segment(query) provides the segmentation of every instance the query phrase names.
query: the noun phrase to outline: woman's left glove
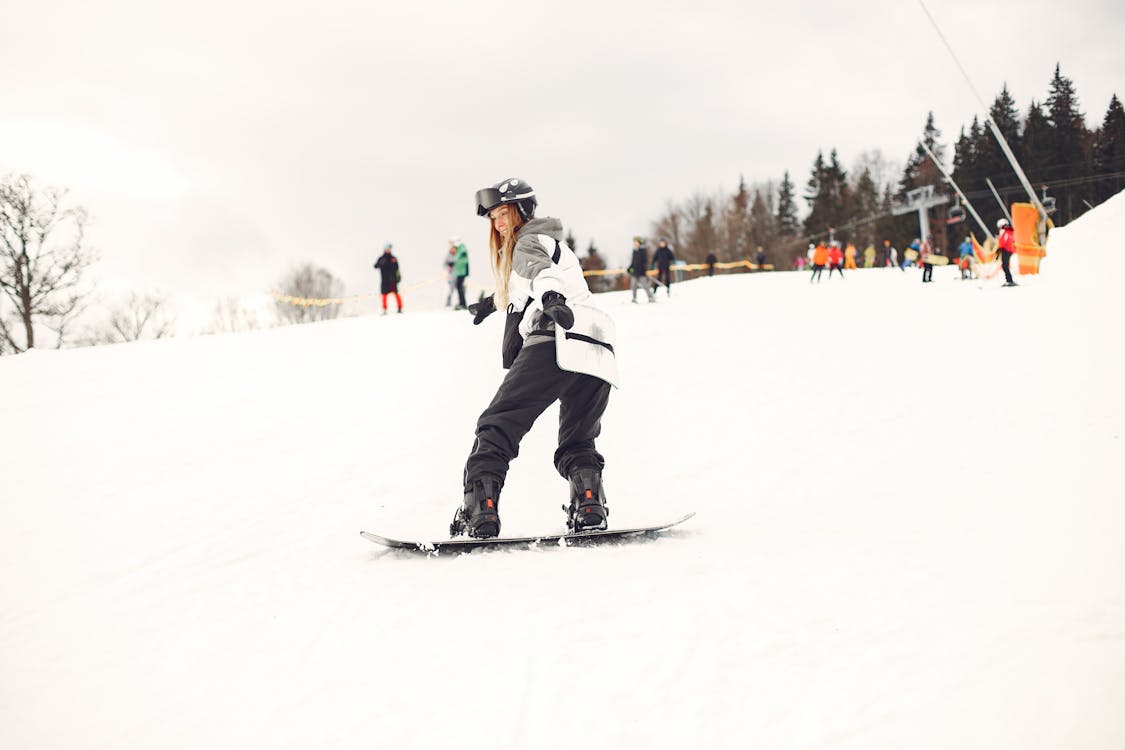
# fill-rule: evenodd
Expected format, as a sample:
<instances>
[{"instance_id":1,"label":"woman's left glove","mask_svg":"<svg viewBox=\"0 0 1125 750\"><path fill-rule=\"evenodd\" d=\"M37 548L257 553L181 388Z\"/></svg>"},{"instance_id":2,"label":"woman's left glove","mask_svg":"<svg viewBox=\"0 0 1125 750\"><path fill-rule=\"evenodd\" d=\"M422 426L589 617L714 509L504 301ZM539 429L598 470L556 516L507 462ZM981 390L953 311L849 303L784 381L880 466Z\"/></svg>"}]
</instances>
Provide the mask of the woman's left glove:
<instances>
[{"instance_id":1,"label":"woman's left glove","mask_svg":"<svg viewBox=\"0 0 1125 750\"><path fill-rule=\"evenodd\" d=\"M569 330L574 324L574 315L572 309L566 305L566 298L560 293L553 291L549 291L542 296L543 313L549 317L558 325L565 330Z\"/></svg>"},{"instance_id":2,"label":"woman's left glove","mask_svg":"<svg viewBox=\"0 0 1125 750\"><path fill-rule=\"evenodd\" d=\"M474 325L478 325L487 317L496 310L493 296L491 295L477 302L468 306L469 312L474 316L473 321Z\"/></svg>"}]
</instances>

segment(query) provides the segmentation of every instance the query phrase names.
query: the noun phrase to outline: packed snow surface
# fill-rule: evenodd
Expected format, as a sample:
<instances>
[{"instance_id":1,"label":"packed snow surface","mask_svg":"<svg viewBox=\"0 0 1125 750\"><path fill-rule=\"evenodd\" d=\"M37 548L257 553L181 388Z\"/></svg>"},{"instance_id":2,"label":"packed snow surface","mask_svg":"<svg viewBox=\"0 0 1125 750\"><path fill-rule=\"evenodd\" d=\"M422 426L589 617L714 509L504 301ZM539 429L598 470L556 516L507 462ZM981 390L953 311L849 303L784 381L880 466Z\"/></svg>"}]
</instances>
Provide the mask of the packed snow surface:
<instances>
[{"instance_id":1,"label":"packed snow surface","mask_svg":"<svg viewBox=\"0 0 1125 750\"><path fill-rule=\"evenodd\" d=\"M612 395L601 440L613 525L663 522L694 509L696 518L656 540L590 548L546 548L433 557L383 550L357 532L441 539L461 495L461 472L477 417L499 384L500 315L475 328L464 313L437 312L358 318L251 333L25 354L0 360L0 748L293 748L1121 748L1125 746L1125 399L1124 193L1052 235L1042 273L1011 290L940 268L925 286L918 271L864 270L811 285L803 272L727 276L676 284L671 298L633 306L622 292L599 298L617 320L623 388ZM561 529L567 487L551 466L558 409L552 409L525 440L500 502L505 534Z\"/></svg>"}]
</instances>

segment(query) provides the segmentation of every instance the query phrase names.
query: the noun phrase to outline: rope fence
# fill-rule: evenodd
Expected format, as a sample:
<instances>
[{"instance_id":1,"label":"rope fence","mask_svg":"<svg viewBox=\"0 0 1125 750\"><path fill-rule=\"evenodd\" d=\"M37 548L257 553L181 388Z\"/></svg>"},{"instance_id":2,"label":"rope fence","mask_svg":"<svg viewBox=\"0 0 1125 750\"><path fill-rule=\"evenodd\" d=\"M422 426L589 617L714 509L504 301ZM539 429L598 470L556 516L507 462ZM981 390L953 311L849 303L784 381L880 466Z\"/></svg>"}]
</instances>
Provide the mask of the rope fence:
<instances>
[{"instance_id":1,"label":"rope fence","mask_svg":"<svg viewBox=\"0 0 1125 750\"><path fill-rule=\"evenodd\" d=\"M312 298L289 295L272 290L268 293L274 300L280 303L306 307L323 307L380 298L381 294L377 292L350 295L342 297L320 298ZM760 265L743 260L732 262L715 262L714 269L729 270L739 268L745 268L749 270L773 270L774 266L770 264ZM602 277L606 276L627 275L629 271L625 268L583 271L583 275L587 277L597 276ZM399 292L405 292L423 288L446 280L440 276L400 287ZM711 266L705 263L675 265L670 269L674 272L697 271L708 270ZM647 270L646 275L654 277L657 273L657 269ZM474 282L466 281L466 286L482 287Z\"/></svg>"}]
</instances>

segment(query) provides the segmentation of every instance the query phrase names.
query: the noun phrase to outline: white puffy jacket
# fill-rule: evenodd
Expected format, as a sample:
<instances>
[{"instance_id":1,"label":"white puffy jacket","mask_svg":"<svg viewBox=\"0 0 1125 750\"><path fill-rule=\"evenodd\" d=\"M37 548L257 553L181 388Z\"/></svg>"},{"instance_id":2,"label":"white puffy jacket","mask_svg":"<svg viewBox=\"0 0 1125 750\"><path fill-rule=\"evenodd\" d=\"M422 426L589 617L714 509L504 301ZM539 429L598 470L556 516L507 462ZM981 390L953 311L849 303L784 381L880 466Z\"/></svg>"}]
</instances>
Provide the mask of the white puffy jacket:
<instances>
[{"instance_id":1,"label":"white puffy jacket","mask_svg":"<svg viewBox=\"0 0 1125 750\"><path fill-rule=\"evenodd\" d=\"M552 319L542 315L542 298L545 293L553 291L563 294L568 305L593 305L591 293L585 279L577 255L564 243L561 220L552 218L535 218L519 229L513 256L512 271L509 280L509 298L512 312L525 311L520 326L520 333L525 340L532 330L555 330Z\"/></svg>"}]
</instances>

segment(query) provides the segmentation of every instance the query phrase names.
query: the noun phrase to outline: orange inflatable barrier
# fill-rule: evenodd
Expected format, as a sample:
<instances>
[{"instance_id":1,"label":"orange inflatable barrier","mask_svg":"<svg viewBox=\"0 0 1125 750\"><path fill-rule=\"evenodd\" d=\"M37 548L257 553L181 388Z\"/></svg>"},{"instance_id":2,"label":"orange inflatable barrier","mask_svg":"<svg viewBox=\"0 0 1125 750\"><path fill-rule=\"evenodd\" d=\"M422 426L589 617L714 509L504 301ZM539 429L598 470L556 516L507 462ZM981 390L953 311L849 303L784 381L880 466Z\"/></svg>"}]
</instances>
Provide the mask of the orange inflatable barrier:
<instances>
[{"instance_id":1,"label":"orange inflatable barrier","mask_svg":"<svg viewBox=\"0 0 1125 750\"><path fill-rule=\"evenodd\" d=\"M1037 225L1039 217L1038 210L1035 205L1028 203L1015 203L1011 206L1015 245L1019 261L1019 273L1022 275L1039 274L1040 259L1046 255L1045 249L1038 244L1038 230Z\"/></svg>"}]
</instances>

